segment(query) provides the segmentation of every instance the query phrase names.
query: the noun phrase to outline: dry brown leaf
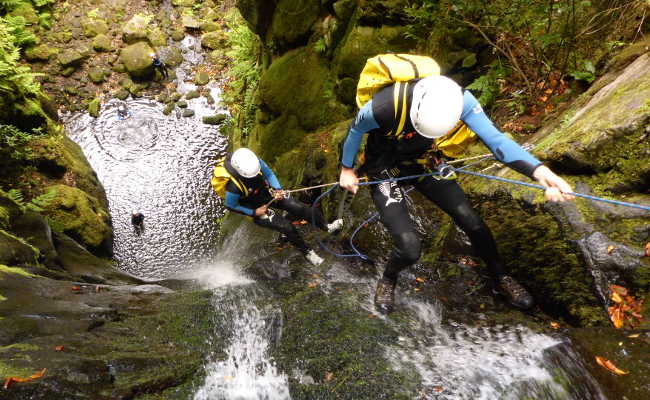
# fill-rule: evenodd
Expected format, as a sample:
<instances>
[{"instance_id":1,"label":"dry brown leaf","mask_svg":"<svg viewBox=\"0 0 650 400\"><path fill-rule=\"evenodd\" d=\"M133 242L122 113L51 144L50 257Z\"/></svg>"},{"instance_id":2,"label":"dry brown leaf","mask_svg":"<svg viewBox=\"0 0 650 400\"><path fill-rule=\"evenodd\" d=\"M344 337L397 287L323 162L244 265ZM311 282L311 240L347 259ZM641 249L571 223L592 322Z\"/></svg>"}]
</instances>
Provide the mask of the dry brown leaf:
<instances>
[{"instance_id":1,"label":"dry brown leaf","mask_svg":"<svg viewBox=\"0 0 650 400\"><path fill-rule=\"evenodd\" d=\"M623 299L618 293L614 292L612 292L611 299L613 301L616 303L623 303Z\"/></svg>"},{"instance_id":2,"label":"dry brown leaf","mask_svg":"<svg viewBox=\"0 0 650 400\"><path fill-rule=\"evenodd\" d=\"M62 351L64 350L64 346L62 345L57 346L55 347L55 351Z\"/></svg>"},{"instance_id":3,"label":"dry brown leaf","mask_svg":"<svg viewBox=\"0 0 650 400\"><path fill-rule=\"evenodd\" d=\"M415 293L416 292L421 291L421 288L414 288Z\"/></svg>"},{"instance_id":4,"label":"dry brown leaf","mask_svg":"<svg viewBox=\"0 0 650 400\"><path fill-rule=\"evenodd\" d=\"M603 367L604 368L618 375L625 375L629 373L618 368L610 361L602 357L598 356L595 357L597 363Z\"/></svg>"},{"instance_id":5,"label":"dry brown leaf","mask_svg":"<svg viewBox=\"0 0 650 400\"><path fill-rule=\"evenodd\" d=\"M625 288L621 286L612 284L611 286L610 284L610 290L619 294L623 296L627 296L628 294L628 290Z\"/></svg>"},{"instance_id":6,"label":"dry brown leaf","mask_svg":"<svg viewBox=\"0 0 650 400\"><path fill-rule=\"evenodd\" d=\"M436 386L432 389L436 392L439 393L443 391L443 388L440 386Z\"/></svg>"},{"instance_id":7,"label":"dry brown leaf","mask_svg":"<svg viewBox=\"0 0 650 400\"><path fill-rule=\"evenodd\" d=\"M317 286L317 283L315 282L309 282L307 286L310 288L313 288Z\"/></svg>"},{"instance_id":8,"label":"dry brown leaf","mask_svg":"<svg viewBox=\"0 0 650 400\"><path fill-rule=\"evenodd\" d=\"M333 372L327 372L325 375L325 381L329 382L329 381L333 380L334 376Z\"/></svg>"},{"instance_id":9,"label":"dry brown leaf","mask_svg":"<svg viewBox=\"0 0 650 400\"><path fill-rule=\"evenodd\" d=\"M72 286L71 289L73 291L80 291L81 289L81 287L79 286Z\"/></svg>"},{"instance_id":10,"label":"dry brown leaf","mask_svg":"<svg viewBox=\"0 0 650 400\"><path fill-rule=\"evenodd\" d=\"M304 225L308 223L306 220L298 220L300 221L295 221L291 223L294 225Z\"/></svg>"},{"instance_id":11,"label":"dry brown leaf","mask_svg":"<svg viewBox=\"0 0 650 400\"><path fill-rule=\"evenodd\" d=\"M424 283L426 281L422 278L418 277L417 276L415 280L420 283Z\"/></svg>"},{"instance_id":12,"label":"dry brown leaf","mask_svg":"<svg viewBox=\"0 0 650 400\"><path fill-rule=\"evenodd\" d=\"M9 377L5 379L4 384L4 389L8 389L13 383L17 383L33 381L33 380L41 378L44 374L45 374L46 370L45 368L39 372L36 373L27 378L13 377Z\"/></svg>"},{"instance_id":13,"label":"dry brown leaf","mask_svg":"<svg viewBox=\"0 0 650 400\"><path fill-rule=\"evenodd\" d=\"M614 251L615 247L616 246L610 245L607 248L607 253L610 254Z\"/></svg>"},{"instance_id":14,"label":"dry brown leaf","mask_svg":"<svg viewBox=\"0 0 650 400\"><path fill-rule=\"evenodd\" d=\"M650 242L648 242L645 246L645 252L646 256L650 257Z\"/></svg>"},{"instance_id":15,"label":"dry brown leaf","mask_svg":"<svg viewBox=\"0 0 650 400\"><path fill-rule=\"evenodd\" d=\"M632 334L627 337L629 338L637 338L641 335L637 333L638 334Z\"/></svg>"},{"instance_id":16,"label":"dry brown leaf","mask_svg":"<svg viewBox=\"0 0 650 400\"><path fill-rule=\"evenodd\" d=\"M557 322L554 321L550 323L551 328L552 328L556 330L560 328L560 324Z\"/></svg>"}]
</instances>

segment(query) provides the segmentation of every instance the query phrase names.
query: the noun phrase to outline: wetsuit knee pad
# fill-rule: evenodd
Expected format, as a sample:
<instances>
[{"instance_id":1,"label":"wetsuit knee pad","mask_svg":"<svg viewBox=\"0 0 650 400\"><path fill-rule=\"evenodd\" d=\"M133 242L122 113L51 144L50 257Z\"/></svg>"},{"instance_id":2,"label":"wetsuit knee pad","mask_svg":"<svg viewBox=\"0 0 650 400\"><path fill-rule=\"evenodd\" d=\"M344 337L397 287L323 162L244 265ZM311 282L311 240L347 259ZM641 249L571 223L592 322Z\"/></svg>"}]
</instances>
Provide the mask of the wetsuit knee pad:
<instances>
[{"instance_id":1,"label":"wetsuit knee pad","mask_svg":"<svg viewBox=\"0 0 650 400\"><path fill-rule=\"evenodd\" d=\"M467 232L478 232L488 228L487 227L480 215L470 206L466 204L464 204L457 207L456 212L456 222L461 228Z\"/></svg>"},{"instance_id":2,"label":"wetsuit knee pad","mask_svg":"<svg viewBox=\"0 0 650 400\"><path fill-rule=\"evenodd\" d=\"M420 258L421 252L421 241L415 232L405 232L393 236L395 243L396 256L400 258L404 263L411 264L415 263Z\"/></svg>"}]
</instances>

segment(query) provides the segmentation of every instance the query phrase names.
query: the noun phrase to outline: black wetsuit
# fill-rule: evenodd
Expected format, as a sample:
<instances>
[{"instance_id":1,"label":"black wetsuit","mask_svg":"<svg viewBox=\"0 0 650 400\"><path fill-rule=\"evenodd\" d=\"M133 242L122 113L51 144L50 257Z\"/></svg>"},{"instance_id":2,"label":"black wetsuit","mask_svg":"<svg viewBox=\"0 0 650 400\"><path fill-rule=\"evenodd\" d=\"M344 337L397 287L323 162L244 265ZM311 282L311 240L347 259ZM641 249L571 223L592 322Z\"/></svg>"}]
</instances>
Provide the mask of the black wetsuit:
<instances>
[{"instance_id":1,"label":"black wetsuit","mask_svg":"<svg viewBox=\"0 0 650 400\"><path fill-rule=\"evenodd\" d=\"M261 159L262 170L258 175L252 178L245 178L238 174L230 164L229 156L224 165L229 173L237 178L248 189L248 196L244 196L242 192L232 180L226 185L226 205L230 210L253 217L253 222L259 226L266 227L284 234L291 243L304 253L309 252L309 247L291 221L275 212L271 212L260 217L253 215L256 209L270 202L272 197L269 191L271 186L269 182L276 183L274 189L281 189L279 182L268 166ZM273 209L277 209L286 211L293 216L306 220L310 223L315 220L317 227L323 230L327 230L327 226L322 213L292 198L273 201L269 207Z\"/></svg>"},{"instance_id":2,"label":"black wetsuit","mask_svg":"<svg viewBox=\"0 0 650 400\"><path fill-rule=\"evenodd\" d=\"M394 247L384 272L385 278L395 282L400 271L416 262L420 257L421 243L409 214L401 185L412 185L427 198L452 217L454 221L469 237L474 248L487 265L494 279L506 273L491 232L481 217L472 207L463 191L455 180L437 179L430 176L420 179L371 185L372 198L380 214L382 222L390 232L394 241ZM416 133L408 117L399 137L386 135L395 128L392 92L394 87L390 86L378 92L360 111L347 137L343 151L342 165L351 168L363 135L369 134L365 150L365 162L361 169L372 180L386 179L392 176L399 177L426 173L425 168L414 161L432 149L433 139L428 139ZM461 118L493 152L498 159L514 169L530 177L536 167L540 165L539 161L496 129L484 114L476 99L467 90L464 94L464 110ZM408 91L407 104L410 108L412 91Z\"/></svg>"}]
</instances>

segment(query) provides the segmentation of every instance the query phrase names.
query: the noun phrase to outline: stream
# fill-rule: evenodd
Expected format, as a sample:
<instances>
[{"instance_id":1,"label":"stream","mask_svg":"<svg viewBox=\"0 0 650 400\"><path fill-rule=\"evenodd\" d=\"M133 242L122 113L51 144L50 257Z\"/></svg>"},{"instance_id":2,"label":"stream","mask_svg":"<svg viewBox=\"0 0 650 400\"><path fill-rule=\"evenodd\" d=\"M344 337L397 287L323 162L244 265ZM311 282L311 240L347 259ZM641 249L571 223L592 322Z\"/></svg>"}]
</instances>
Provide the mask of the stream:
<instances>
[{"instance_id":1,"label":"stream","mask_svg":"<svg viewBox=\"0 0 650 400\"><path fill-rule=\"evenodd\" d=\"M114 252L119 268L145 279L188 278L213 291L213 304L227 320L216 322L228 328L230 336L225 358L211 354L206 357L204 381L195 388L194 400L279 400L290 399L290 381L302 379L278 368L268 354L282 334L283 311L264 299L272 297L264 287L243 274L240 269L256 255L247 248L249 224L244 224L220 244L219 220L224 211L220 201L211 190L210 178L215 161L224 154L228 142L217 127L203 124L200 117L226 111L218 105L210 106L203 97L188 101L196 116L185 118L174 112L167 117L162 114L163 105L151 99L143 98L126 100L131 117L118 119L117 107L121 102L114 99L103 105L100 116L96 119L84 114L69 115L65 122L69 136L80 145L106 190L115 234ZM422 303L406 298L400 302L411 317L408 323L397 323L383 316L377 315L401 334L397 343L381 344L394 369L416 371L421 380L419 392L411 394L413 399L543 399L606 400L598 384L589 374L568 341L533 332L526 328L516 326L476 327L445 320L443 307L437 304ZM374 314L372 296L376 279L360 278L347 271L345 264L333 261L325 279L330 283L347 282L365 292L367 301L359 306ZM202 60L196 40L189 36L184 40L186 62L178 69L178 74ZM145 214L144 231L136 232L130 222L131 213L136 211ZM191 84L182 84L178 90L185 92L193 88ZM211 87L212 96L218 100L219 88Z\"/></svg>"}]
</instances>

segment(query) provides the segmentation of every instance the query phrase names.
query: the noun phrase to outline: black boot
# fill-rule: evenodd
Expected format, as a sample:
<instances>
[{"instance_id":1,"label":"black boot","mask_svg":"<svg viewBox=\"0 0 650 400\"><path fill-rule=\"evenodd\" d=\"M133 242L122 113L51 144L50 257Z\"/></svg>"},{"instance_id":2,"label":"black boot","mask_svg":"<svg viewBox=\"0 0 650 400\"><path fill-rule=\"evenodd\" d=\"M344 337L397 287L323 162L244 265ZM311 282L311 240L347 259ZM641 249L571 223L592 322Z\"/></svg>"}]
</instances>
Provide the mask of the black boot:
<instances>
[{"instance_id":1,"label":"black boot","mask_svg":"<svg viewBox=\"0 0 650 400\"><path fill-rule=\"evenodd\" d=\"M507 298L508 302L513 306L522 310L527 310L533 307L534 303L534 299L523 286L522 286L512 277L508 275L502 275L498 280L496 291Z\"/></svg>"},{"instance_id":2,"label":"black boot","mask_svg":"<svg viewBox=\"0 0 650 400\"><path fill-rule=\"evenodd\" d=\"M396 283L392 281L385 278L381 278L378 282L376 289L374 301L375 306L378 312L384 314L388 314L392 312L394 307L394 295Z\"/></svg>"}]
</instances>

